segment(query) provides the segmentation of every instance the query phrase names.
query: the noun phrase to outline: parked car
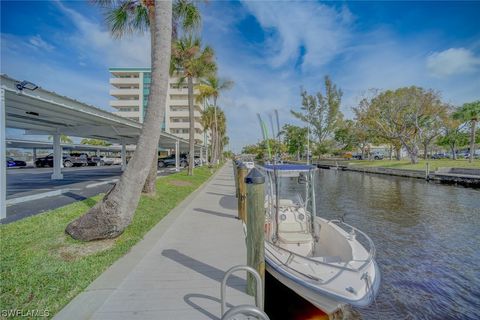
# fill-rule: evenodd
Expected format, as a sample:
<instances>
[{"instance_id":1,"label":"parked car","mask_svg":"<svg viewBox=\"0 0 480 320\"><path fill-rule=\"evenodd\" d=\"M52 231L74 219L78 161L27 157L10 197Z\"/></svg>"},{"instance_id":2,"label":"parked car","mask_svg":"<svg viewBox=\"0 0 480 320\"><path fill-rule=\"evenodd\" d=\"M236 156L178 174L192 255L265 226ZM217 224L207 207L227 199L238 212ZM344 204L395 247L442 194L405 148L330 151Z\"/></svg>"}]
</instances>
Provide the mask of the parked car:
<instances>
[{"instance_id":1,"label":"parked car","mask_svg":"<svg viewBox=\"0 0 480 320\"><path fill-rule=\"evenodd\" d=\"M100 159L101 165L113 165L115 164L115 160L116 158L105 156L100 156Z\"/></svg>"},{"instance_id":2,"label":"parked car","mask_svg":"<svg viewBox=\"0 0 480 320\"><path fill-rule=\"evenodd\" d=\"M384 159L384 154L382 152L376 151L372 151L370 155L372 159L376 160L380 160Z\"/></svg>"},{"instance_id":3,"label":"parked car","mask_svg":"<svg viewBox=\"0 0 480 320\"><path fill-rule=\"evenodd\" d=\"M202 159L198 156L194 156L194 160L195 166L198 166L202 164Z\"/></svg>"},{"instance_id":4,"label":"parked car","mask_svg":"<svg viewBox=\"0 0 480 320\"><path fill-rule=\"evenodd\" d=\"M7 167L25 167L26 165L26 161L16 160L11 157L7 157L6 159L7 163Z\"/></svg>"},{"instance_id":5,"label":"parked car","mask_svg":"<svg viewBox=\"0 0 480 320\"><path fill-rule=\"evenodd\" d=\"M72 156L68 154L63 154L63 166L69 168L67 167L78 166L84 166L88 165L87 157L85 155L73 156ZM40 157L35 160L35 166L38 167L44 167L46 166L53 167L53 153L50 154L44 157Z\"/></svg>"},{"instance_id":6,"label":"parked car","mask_svg":"<svg viewBox=\"0 0 480 320\"><path fill-rule=\"evenodd\" d=\"M458 152L457 153L457 157L458 159L462 159L469 158L469 151L460 151Z\"/></svg>"},{"instance_id":7,"label":"parked car","mask_svg":"<svg viewBox=\"0 0 480 320\"><path fill-rule=\"evenodd\" d=\"M352 155L351 159L362 160L363 160L363 157L361 153L356 153L352 154Z\"/></svg>"},{"instance_id":8,"label":"parked car","mask_svg":"<svg viewBox=\"0 0 480 320\"><path fill-rule=\"evenodd\" d=\"M446 159L451 158L451 154L449 153L436 153L431 156L431 159Z\"/></svg>"},{"instance_id":9,"label":"parked car","mask_svg":"<svg viewBox=\"0 0 480 320\"><path fill-rule=\"evenodd\" d=\"M75 157L82 157L87 159L87 165L90 166L97 166L99 162L102 166L101 157L95 156L91 156L85 153L71 153L70 156Z\"/></svg>"},{"instance_id":10,"label":"parked car","mask_svg":"<svg viewBox=\"0 0 480 320\"><path fill-rule=\"evenodd\" d=\"M11 167L15 167L15 162L11 160L10 161L8 157L6 160L6 164L7 168Z\"/></svg>"},{"instance_id":11,"label":"parked car","mask_svg":"<svg viewBox=\"0 0 480 320\"><path fill-rule=\"evenodd\" d=\"M175 154L172 154L172 155L158 159L158 167L163 168L161 167L175 166ZM184 167L188 166L188 162L187 158L185 154L181 154L179 158L179 163L180 167L184 168Z\"/></svg>"}]
</instances>

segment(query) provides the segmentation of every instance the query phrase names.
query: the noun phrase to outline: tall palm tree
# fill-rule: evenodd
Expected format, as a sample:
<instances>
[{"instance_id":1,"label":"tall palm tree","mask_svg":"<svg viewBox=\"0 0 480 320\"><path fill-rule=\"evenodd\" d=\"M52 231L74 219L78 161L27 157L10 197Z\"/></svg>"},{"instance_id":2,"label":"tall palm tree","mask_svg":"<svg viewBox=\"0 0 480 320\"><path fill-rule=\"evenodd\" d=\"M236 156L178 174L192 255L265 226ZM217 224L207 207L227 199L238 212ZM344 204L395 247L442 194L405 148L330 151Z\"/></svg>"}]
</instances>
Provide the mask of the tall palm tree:
<instances>
[{"instance_id":1,"label":"tall palm tree","mask_svg":"<svg viewBox=\"0 0 480 320\"><path fill-rule=\"evenodd\" d=\"M185 33L193 33L198 30L201 24L201 17L200 12L194 3L189 0L177 0L173 2L172 23L172 40L176 41L181 30ZM155 156L151 165L150 170L144 185L142 192L149 195L154 195L156 192L156 185L158 165L158 152L154 152Z\"/></svg>"},{"instance_id":2,"label":"tall palm tree","mask_svg":"<svg viewBox=\"0 0 480 320\"><path fill-rule=\"evenodd\" d=\"M150 30L151 36L151 60L152 76L151 93L148 101L149 105L141 134L138 140L136 150L132 158L117 184L94 206L84 215L70 223L65 231L74 238L86 241L98 239L112 238L120 235L131 222L136 208L156 150L157 150L161 129L159 124L163 122L169 77L168 73L170 62L172 27L172 1L149 0L137 1L132 0L118 1L114 0L108 1L102 0L98 2L108 10L107 20L110 24L112 34L117 37L135 30Z\"/></svg>"},{"instance_id":3,"label":"tall palm tree","mask_svg":"<svg viewBox=\"0 0 480 320\"><path fill-rule=\"evenodd\" d=\"M178 74L180 78L179 82L184 82L185 78L187 80L188 92L189 118L190 125L189 132L189 165L188 174L193 176L194 160L195 130L194 105L194 87L193 80L207 76L216 71L216 65L214 61L214 53L212 48L207 46L203 49L199 38L195 38L191 36L186 36L176 41L172 46L172 58L170 70L170 74Z\"/></svg>"},{"instance_id":4,"label":"tall palm tree","mask_svg":"<svg viewBox=\"0 0 480 320\"><path fill-rule=\"evenodd\" d=\"M473 161L475 153L475 141L476 125L480 118L480 100L478 100L470 103L466 103L458 110L453 115L454 119L460 120L463 122L469 122L471 131L470 136L470 153L469 162Z\"/></svg>"},{"instance_id":5,"label":"tall palm tree","mask_svg":"<svg viewBox=\"0 0 480 320\"><path fill-rule=\"evenodd\" d=\"M215 127L214 125L215 119L215 114L214 107L212 106L207 106L207 108L206 106L202 112L201 121L201 122L204 129L206 131L210 130L212 136L213 138L213 131ZM213 145L211 142L210 147L210 153L212 156L213 152ZM197 97L197 102L202 101L200 98L200 101L197 95ZM203 95L201 90L200 89L200 93L199 96Z\"/></svg>"},{"instance_id":6,"label":"tall palm tree","mask_svg":"<svg viewBox=\"0 0 480 320\"><path fill-rule=\"evenodd\" d=\"M213 98L213 104L215 108L215 112L217 111L217 100L221 92L233 88L234 82L230 80L219 78L217 75L213 74L204 79L202 82L202 85L208 87L209 89L205 89L204 88L205 92L209 92L210 96L208 96ZM219 129L218 131L218 126L217 117L215 113L215 133L216 131L218 136L213 136L212 138L214 149L213 154L212 152L213 157L212 162L216 164L219 154L220 150L219 146L220 138L218 135Z\"/></svg>"}]
</instances>

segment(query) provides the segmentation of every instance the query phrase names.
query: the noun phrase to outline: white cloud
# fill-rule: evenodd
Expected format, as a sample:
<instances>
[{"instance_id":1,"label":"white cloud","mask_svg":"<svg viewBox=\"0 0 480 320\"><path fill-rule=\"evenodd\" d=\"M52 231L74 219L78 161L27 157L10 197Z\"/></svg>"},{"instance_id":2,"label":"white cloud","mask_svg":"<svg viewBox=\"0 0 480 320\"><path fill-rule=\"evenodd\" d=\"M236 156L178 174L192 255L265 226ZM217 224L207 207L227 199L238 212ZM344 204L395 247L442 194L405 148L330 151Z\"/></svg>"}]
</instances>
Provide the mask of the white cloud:
<instances>
[{"instance_id":1,"label":"white cloud","mask_svg":"<svg viewBox=\"0 0 480 320\"><path fill-rule=\"evenodd\" d=\"M475 72L480 66L480 58L475 56L473 52L464 48L450 48L440 52L432 52L427 58L427 67L432 75L442 77L461 74L466 74Z\"/></svg>"},{"instance_id":2,"label":"white cloud","mask_svg":"<svg viewBox=\"0 0 480 320\"><path fill-rule=\"evenodd\" d=\"M114 39L102 21L92 21L76 11L69 8L57 0L56 3L58 7L73 23L77 30L74 34L69 36L69 42L76 50L81 57L87 57L107 67L122 67L126 66L135 67L142 67L150 65L150 34L133 34L120 39Z\"/></svg>"},{"instance_id":3,"label":"white cloud","mask_svg":"<svg viewBox=\"0 0 480 320\"><path fill-rule=\"evenodd\" d=\"M332 6L328 6L320 3L310 2L275 3L258 1L243 1L244 6L252 13L267 32L273 31L273 35L269 38L267 47L271 65L275 67L279 67L287 63L295 62L299 55L302 46L305 50L303 68L324 66L338 54L344 50L350 36L349 29L353 19L351 14L346 7L338 10Z\"/></svg>"},{"instance_id":4,"label":"white cloud","mask_svg":"<svg viewBox=\"0 0 480 320\"><path fill-rule=\"evenodd\" d=\"M29 42L30 44L39 49L47 51L51 51L56 48L52 45L43 40L41 36L39 35L35 35L37 36L30 37Z\"/></svg>"}]
</instances>

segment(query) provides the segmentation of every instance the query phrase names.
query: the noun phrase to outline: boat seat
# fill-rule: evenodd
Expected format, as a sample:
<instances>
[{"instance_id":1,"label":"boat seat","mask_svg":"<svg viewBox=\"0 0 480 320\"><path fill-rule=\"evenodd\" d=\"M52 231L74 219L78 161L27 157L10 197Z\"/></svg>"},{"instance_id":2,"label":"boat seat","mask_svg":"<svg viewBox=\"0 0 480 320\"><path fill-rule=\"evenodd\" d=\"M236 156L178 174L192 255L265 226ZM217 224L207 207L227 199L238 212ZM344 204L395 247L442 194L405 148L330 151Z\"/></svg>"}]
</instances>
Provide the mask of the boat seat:
<instances>
[{"instance_id":1,"label":"boat seat","mask_svg":"<svg viewBox=\"0 0 480 320\"><path fill-rule=\"evenodd\" d=\"M287 222L280 222L279 225L279 232L282 233L304 233L306 232L304 223L289 221Z\"/></svg>"},{"instance_id":2,"label":"boat seat","mask_svg":"<svg viewBox=\"0 0 480 320\"><path fill-rule=\"evenodd\" d=\"M285 233L279 232L278 236L280 241L284 243L306 243L314 241L310 233L297 232L287 232Z\"/></svg>"}]
</instances>

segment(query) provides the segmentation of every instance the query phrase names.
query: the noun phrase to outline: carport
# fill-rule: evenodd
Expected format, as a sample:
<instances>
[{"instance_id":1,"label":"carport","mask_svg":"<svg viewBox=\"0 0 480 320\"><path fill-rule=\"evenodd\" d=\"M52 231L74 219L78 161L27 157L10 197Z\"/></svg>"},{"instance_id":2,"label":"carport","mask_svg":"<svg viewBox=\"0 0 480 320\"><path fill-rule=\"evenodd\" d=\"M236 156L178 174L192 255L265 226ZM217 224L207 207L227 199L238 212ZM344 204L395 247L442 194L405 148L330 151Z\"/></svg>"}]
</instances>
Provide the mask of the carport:
<instances>
[{"instance_id":1,"label":"carport","mask_svg":"<svg viewBox=\"0 0 480 320\"><path fill-rule=\"evenodd\" d=\"M126 151L127 145L135 145L142 130L142 124L132 120L118 116L95 107L41 88L27 82L21 82L2 74L1 78L0 119L0 161L2 162L0 172L1 176L0 191L0 219L6 218L6 168L5 164L6 148L6 127L26 130L24 134L35 135L51 135L53 139L54 164L51 179L63 179L62 168L62 146L59 139L61 134L78 137L100 139L119 144L121 148L122 168L126 168ZM175 147L177 168L179 163L178 159L181 152L188 152L188 141L162 131L158 146L163 149L171 149ZM196 152L202 155L203 147L196 145Z\"/></svg>"}]
</instances>

